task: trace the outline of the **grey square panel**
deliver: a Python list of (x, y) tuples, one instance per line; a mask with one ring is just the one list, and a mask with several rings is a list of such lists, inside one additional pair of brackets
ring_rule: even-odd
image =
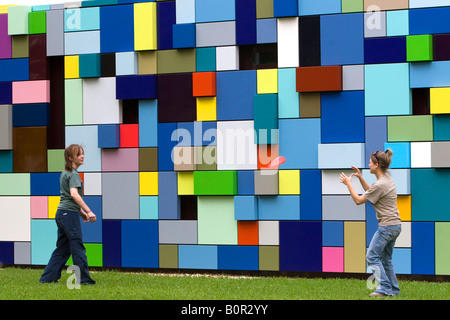
[(140, 216), (139, 211), (139, 173), (135, 172), (127, 173), (128, 172), (110, 173), (106, 172), (102, 174), (102, 187), (103, 191), (102, 202), (103, 219), (139, 219)]
[(198, 244), (197, 227), (197, 221), (191, 220), (159, 220), (159, 244)]
[(196, 24), (196, 46), (200, 47), (225, 46), (236, 45), (236, 28), (235, 21), (226, 21), (222, 22), (202, 23)]
[(349, 195), (334, 195), (330, 196), (322, 196), (322, 220), (329, 220), (358, 221), (365, 220), (365, 204), (360, 205), (356, 205), (351, 196)]

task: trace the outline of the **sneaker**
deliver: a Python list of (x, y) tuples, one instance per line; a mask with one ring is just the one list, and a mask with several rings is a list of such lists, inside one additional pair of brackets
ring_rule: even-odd
[(386, 297), (389, 296), (383, 293), (378, 292), (374, 292), (372, 293), (368, 296), (373, 297)]

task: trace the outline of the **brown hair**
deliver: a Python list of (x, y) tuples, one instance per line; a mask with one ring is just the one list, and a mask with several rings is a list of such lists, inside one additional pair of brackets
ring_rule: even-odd
[(65, 168), (63, 168), (67, 171), (72, 171), (72, 160), (69, 159), (72, 158), (81, 154), (81, 152), (84, 152), (84, 150), (81, 145), (76, 144), (72, 144), (66, 148), (64, 153), (65, 163)]
[(371, 159), (374, 164), (379, 164), (379, 166), (382, 171), (386, 171), (389, 167), (392, 160), (393, 152), (389, 147), (386, 151), (377, 151), (371, 154)]

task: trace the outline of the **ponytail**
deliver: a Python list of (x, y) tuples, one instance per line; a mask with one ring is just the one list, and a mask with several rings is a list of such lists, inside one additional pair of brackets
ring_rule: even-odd
[(372, 163), (379, 164), (379, 166), (382, 171), (386, 171), (389, 167), (392, 160), (393, 152), (389, 147), (386, 151), (378, 151), (371, 154)]

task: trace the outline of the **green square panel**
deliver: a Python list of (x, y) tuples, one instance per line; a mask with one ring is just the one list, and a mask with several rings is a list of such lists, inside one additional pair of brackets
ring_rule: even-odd
[(364, 0), (340, 0), (342, 1), (341, 6), (342, 4), (342, 13), (359, 12), (363, 12), (364, 10)]
[(418, 115), (416, 116), (394, 116), (388, 117), (387, 124), (388, 122), (388, 142), (403, 141), (433, 141), (433, 116), (429, 115)]
[(234, 196), (198, 196), (198, 244), (218, 245), (216, 244), (234, 245), (238, 245), (237, 226), (237, 222), (234, 218)]
[[(96, 243), (84, 243), (84, 245), (86, 249), (86, 254), (88, 262), (88, 266), (93, 267), (99, 267), (103, 266), (103, 251), (102, 244)], [(69, 259), (66, 264), (67, 265), (73, 265), (73, 260), (71, 255)]]
[(35, 12), (30, 12), (29, 15), (29, 34), (39, 34), (46, 33), (46, 11), (37, 11)]
[(407, 47), (407, 61), (411, 62), (414, 61), (429, 61), (433, 60), (433, 39), (432, 35), (413, 35), (406, 37)]
[(53, 149), (51, 150), (47, 150), (48, 156), (48, 172), (60, 172), (64, 170), (65, 163), (64, 156), (64, 149)]
[(449, 255), (450, 249), (450, 222), (436, 222), (435, 225), (435, 238), (436, 244), (435, 242), (436, 254), (435, 252), (436, 260), (436, 275), (450, 275), (450, 253)]
[(237, 195), (237, 171), (194, 171), (194, 195)]

